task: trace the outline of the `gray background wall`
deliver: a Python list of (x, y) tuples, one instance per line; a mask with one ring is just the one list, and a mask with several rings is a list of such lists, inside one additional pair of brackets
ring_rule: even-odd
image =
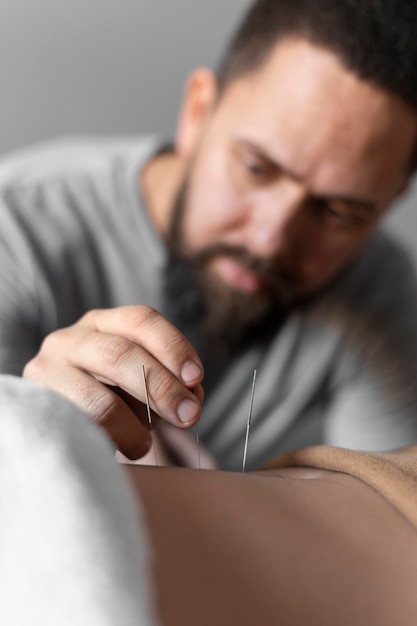
[[(81, 133), (137, 133), (151, 131), (173, 132), (184, 82), (190, 70), (197, 65), (215, 66), (221, 50), (236, 21), (248, 4), (247, 0), (0, 0), (0, 154), (31, 143), (66, 134)], [(417, 263), (417, 186), (415, 182), (411, 194), (396, 207), (388, 221), (388, 226), (411, 251)]]

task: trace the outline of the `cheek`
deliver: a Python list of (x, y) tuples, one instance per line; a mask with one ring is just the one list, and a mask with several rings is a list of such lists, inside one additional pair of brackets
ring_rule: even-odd
[(371, 233), (371, 229), (368, 231), (349, 235), (331, 234), (322, 236), (315, 241), (311, 240), (303, 248), (300, 252), (299, 258), (300, 262), (300, 269), (306, 281), (310, 282), (312, 287), (320, 287), (335, 276), (357, 255), (365, 243)]
[(205, 246), (226, 241), (230, 232), (237, 228), (240, 223), (245, 219), (244, 203), (229, 174), (226, 161), (220, 154), (214, 152), (206, 157), (202, 157), (195, 163), (190, 180), (184, 222), (184, 235), (188, 248), (192, 251), (198, 250)]

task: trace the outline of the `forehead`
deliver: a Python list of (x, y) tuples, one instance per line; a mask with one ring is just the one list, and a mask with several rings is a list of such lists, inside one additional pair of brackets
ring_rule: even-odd
[(417, 116), (413, 109), (395, 95), (359, 78), (345, 67), (335, 54), (302, 40), (288, 39), (279, 43), (263, 66), (252, 73), (238, 79), (228, 87), (219, 105), (226, 129), (264, 146), (271, 156), (296, 173), (300, 178), (307, 179), (319, 187), (327, 187), (330, 181), (337, 180), (339, 185), (367, 187), (366, 192), (372, 192), (381, 187), (381, 176), (386, 183), (388, 195), (390, 181), (395, 187), (397, 177), (406, 174), (417, 133)]

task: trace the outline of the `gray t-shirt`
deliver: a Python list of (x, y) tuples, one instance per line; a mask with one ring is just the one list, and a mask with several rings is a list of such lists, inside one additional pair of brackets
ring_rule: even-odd
[[(253, 407), (247, 469), (254, 468), (285, 450), (321, 443), (371, 451), (391, 449), (417, 442), (417, 290), (411, 265), (404, 252), (382, 232), (377, 232), (351, 267), (314, 303), (293, 313), (272, 339), (251, 345), (227, 367), (206, 398), (198, 434), (224, 469), (237, 470), (241, 467), (253, 371), (258, 371)], [(137, 138), (89, 138), (68, 140), (26, 151), (0, 163), (0, 371), (20, 375), (25, 363), (37, 352), (44, 337), (54, 329), (75, 323), (86, 310), (144, 303), (164, 312), (161, 294), (162, 270), (166, 261), (166, 251), (149, 218), (139, 187), (139, 173), (146, 162), (165, 144), (157, 137)], [(215, 365), (206, 363), (208, 375)]]

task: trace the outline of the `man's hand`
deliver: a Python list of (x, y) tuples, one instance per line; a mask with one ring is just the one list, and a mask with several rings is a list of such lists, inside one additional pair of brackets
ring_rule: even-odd
[(154, 309), (144, 306), (130, 306), (106, 310), (93, 310), (85, 315), (73, 326), (55, 331), (46, 337), (38, 354), (26, 365), (23, 376), (47, 386), (64, 395), (79, 406), (104, 428), (122, 453), (132, 459), (141, 457), (147, 452), (151, 443), (145, 404), (146, 400), (142, 366), (145, 367), (149, 399), (152, 411), (163, 419), (181, 428), (191, 427), (197, 421), (201, 413), (203, 366), (193, 347), (176, 328)]

